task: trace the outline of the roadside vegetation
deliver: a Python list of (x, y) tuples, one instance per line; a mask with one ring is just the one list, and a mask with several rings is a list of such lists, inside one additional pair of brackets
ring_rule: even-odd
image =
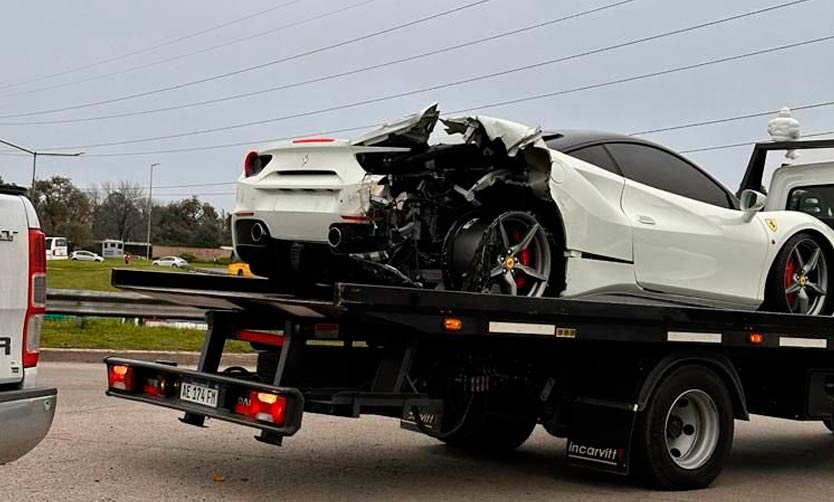
[[(206, 332), (200, 329), (185, 329), (170, 327), (153, 327), (141, 326), (115, 319), (87, 319), (80, 328), (74, 319), (62, 320), (52, 320), (48, 319), (44, 321), (42, 336), (42, 347), (53, 348), (107, 349), (122, 351), (131, 350), (175, 351), (200, 351)], [(226, 344), (226, 351), (238, 353), (255, 352), (247, 342), (229, 340)]]
[[(182, 270), (166, 267), (152, 266), (150, 261), (134, 257), (127, 266), (122, 259), (105, 259), (103, 263), (66, 260), (49, 260), (47, 266), (47, 283), (49, 288), (106, 291), (118, 291), (110, 285), (111, 271), (115, 268), (125, 268), (138, 270), (143, 269), (151, 269), (155, 271), (176, 272)], [(197, 268), (215, 268), (226, 270), (227, 265), (207, 263), (189, 263)]]

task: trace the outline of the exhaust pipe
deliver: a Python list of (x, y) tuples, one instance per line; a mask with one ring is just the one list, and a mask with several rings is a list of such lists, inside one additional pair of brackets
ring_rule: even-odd
[(342, 243), (343, 238), (343, 234), (340, 228), (336, 225), (332, 225), (328, 232), (328, 242), (330, 246), (334, 249), (338, 249)]
[(250, 237), (253, 243), (259, 243), (268, 233), (265, 227), (259, 222), (255, 222), (252, 226), (250, 230)]
[(367, 224), (359, 224), (351, 223), (347, 224), (335, 223), (329, 227), (327, 239), (331, 249), (338, 254), (346, 254), (360, 252), (369, 252), (376, 251), (384, 247), (384, 243), (382, 236), (374, 234), (373, 227)]

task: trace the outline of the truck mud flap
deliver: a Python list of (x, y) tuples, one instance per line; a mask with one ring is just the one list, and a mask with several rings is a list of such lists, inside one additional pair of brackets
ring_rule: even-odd
[(104, 360), (107, 366), (108, 382), (107, 395), (187, 412), (185, 423), (197, 424), (188, 417), (209, 417), (259, 429), (270, 438), (270, 442), (280, 443), (279, 438), (292, 435), (300, 429), (304, 406), (304, 398), (299, 389), (269, 385), (257, 381), (257, 375), (250, 373), (246, 375), (229, 375), (201, 372), (158, 363), (109, 357)]
[(629, 457), (632, 434), (637, 414), (635, 405), (589, 399), (582, 399), (572, 405), (566, 453), (569, 464), (581, 467), (627, 475), (629, 471)]

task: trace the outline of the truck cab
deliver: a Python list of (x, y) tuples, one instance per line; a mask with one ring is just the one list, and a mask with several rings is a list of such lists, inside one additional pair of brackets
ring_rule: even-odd
[[(791, 210), (803, 212), (816, 217), (834, 229), (834, 155), (820, 155), (827, 150), (834, 150), (834, 139), (822, 139), (820, 140), (801, 140), (786, 142), (765, 142), (756, 144), (751, 159), (739, 190), (739, 194), (746, 189), (765, 191), (764, 185), (768, 164), (768, 152), (799, 151), (801, 156), (798, 160), (783, 163), (772, 171), (764, 211)], [(807, 156), (808, 162), (802, 159)]]
[(0, 464), (15, 460), (34, 448), (44, 437), (50, 429), (54, 414), (57, 392), (55, 388), (37, 388), (37, 384), (41, 326), (45, 310), (46, 294), (46, 264), (45, 237), (33, 206), (25, 195), (25, 190), (17, 186), (0, 185)]

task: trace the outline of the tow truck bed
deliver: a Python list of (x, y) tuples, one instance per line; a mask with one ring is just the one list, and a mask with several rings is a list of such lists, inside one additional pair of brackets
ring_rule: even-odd
[[(210, 275), (114, 270), (112, 285), (181, 304), (208, 309), (209, 328), (196, 372), (165, 364), (107, 358), (110, 395), (186, 411), (183, 422), (201, 426), (208, 416), (258, 428), (259, 440), (277, 444), (300, 428), (303, 411), (357, 417), (364, 412), (401, 418), (403, 427), (430, 435), (454, 445), (517, 447), (537, 422), (555, 436), (568, 438), (568, 462), (622, 474), (666, 463), (640, 442), (655, 412), (669, 419), (675, 409), (655, 410), (676, 385), (693, 385), (711, 392), (710, 404), (722, 418), (720, 441), (732, 441), (732, 419), (747, 419), (749, 412), (793, 419), (831, 421), (834, 390), (834, 359), (831, 355), (834, 318), (675, 306), (506, 296), (339, 283), (330, 299), (308, 299), (270, 292), (268, 281)], [(219, 364), (226, 339), (248, 340), (259, 352), (257, 372), (219, 370)], [(716, 477), (727, 452), (720, 447), (713, 463), (658, 482), (668, 488), (701, 487)], [(672, 432), (686, 439), (686, 420)], [(132, 372), (127, 380), (114, 372)]]

